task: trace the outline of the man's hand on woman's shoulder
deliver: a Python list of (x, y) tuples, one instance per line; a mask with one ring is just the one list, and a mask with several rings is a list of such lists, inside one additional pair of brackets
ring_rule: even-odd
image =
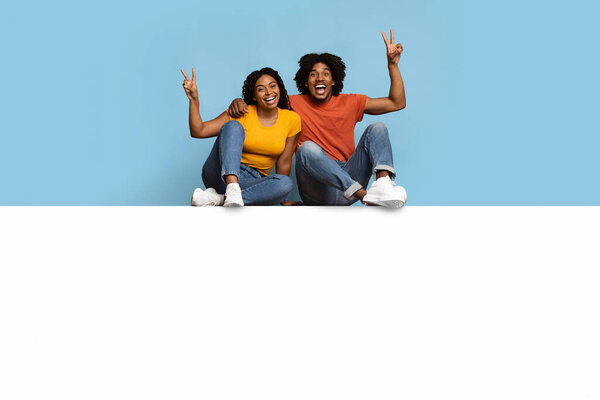
[(243, 99), (239, 98), (235, 98), (231, 103), (228, 109), (228, 113), (231, 117), (236, 118), (238, 118), (249, 112), (246, 104)]

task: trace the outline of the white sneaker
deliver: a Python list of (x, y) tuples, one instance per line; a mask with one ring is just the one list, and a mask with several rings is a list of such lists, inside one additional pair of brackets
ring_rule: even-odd
[(204, 192), (201, 188), (196, 188), (193, 193), (191, 201), (191, 206), (218, 206), (223, 205), (224, 199), (224, 195), (218, 194), (215, 189), (211, 188), (207, 188)]
[(225, 198), (223, 206), (226, 207), (240, 207), (245, 205), (242, 198), (241, 189), (238, 183), (231, 183), (226, 186)]
[(406, 203), (407, 197), (405, 189), (401, 186), (395, 186), (394, 182), (387, 176), (377, 179), (368, 190), (362, 201), (368, 205), (376, 205), (391, 208), (401, 208)]

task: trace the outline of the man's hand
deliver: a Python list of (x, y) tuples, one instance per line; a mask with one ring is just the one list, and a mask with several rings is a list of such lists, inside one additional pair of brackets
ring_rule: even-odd
[(183, 83), (183, 87), (189, 100), (192, 101), (198, 102), (198, 93), (196, 83), (196, 79), (195, 70), (193, 67), (192, 72), (192, 79), (190, 80), (182, 68), (181, 71), (183, 75), (184, 75), (185, 79)]
[(247, 104), (241, 98), (237, 98), (233, 100), (228, 109), (228, 113), (230, 116), (234, 118), (238, 118), (249, 112), (247, 106)]
[(384, 32), (380, 32), (386, 45), (388, 62), (391, 64), (398, 64), (403, 48), (400, 43), (394, 45), (394, 32), (392, 28), (389, 33), (391, 33), (389, 42)]

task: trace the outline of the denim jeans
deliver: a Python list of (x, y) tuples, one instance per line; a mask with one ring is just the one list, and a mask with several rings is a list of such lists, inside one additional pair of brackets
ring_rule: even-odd
[(223, 125), (211, 151), (203, 167), (202, 178), (206, 188), (211, 187), (221, 194), (225, 193), (226, 185), (224, 175), (233, 175), (237, 176), (242, 193), (242, 198), (245, 205), (270, 205), (277, 204), (287, 199), (293, 188), (293, 183), (289, 176), (277, 174), (264, 176), (255, 169), (240, 163), (245, 135), (243, 126), (238, 121), (230, 121)]
[(395, 176), (392, 152), (387, 129), (383, 123), (378, 122), (368, 126), (359, 141), (354, 152), (347, 162), (332, 160), (318, 145), (311, 141), (303, 142), (296, 152), (296, 174), (300, 195), (304, 203), (308, 205), (349, 205), (357, 201), (353, 194), (361, 188), (366, 188), (371, 177), (376, 171), (383, 170), (390, 172), (391, 178)]

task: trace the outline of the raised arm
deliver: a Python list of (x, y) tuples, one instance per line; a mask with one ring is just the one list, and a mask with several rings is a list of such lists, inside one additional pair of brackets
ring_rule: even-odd
[(390, 40), (388, 40), (384, 32), (381, 33), (386, 47), (388, 64), (388, 68), (390, 79), (390, 91), (388, 97), (372, 98), (367, 98), (364, 113), (374, 115), (387, 113), (403, 109), (406, 105), (404, 85), (398, 65), (403, 48), (400, 43), (394, 44), (394, 31), (390, 30)]
[(183, 87), (189, 100), (189, 126), (191, 136), (195, 138), (204, 138), (216, 136), (219, 132), (221, 128), (229, 119), (227, 112), (224, 112), (214, 119), (204, 122), (201, 117), (199, 110), (199, 102), (196, 81), (195, 69), (193, 67), (192, 72), (192, 78), (190, 80), (182, 68), (181, 71), (185, 78), (183, 83)]
[(284, 149), (282, 153), (279, 157), (276, 162), (276, 173), (289, 176), (291, 171), (291, 164), (293, 155), (296, 148), (297, 139), (299, 135), (297, 134), (287, 138)]

